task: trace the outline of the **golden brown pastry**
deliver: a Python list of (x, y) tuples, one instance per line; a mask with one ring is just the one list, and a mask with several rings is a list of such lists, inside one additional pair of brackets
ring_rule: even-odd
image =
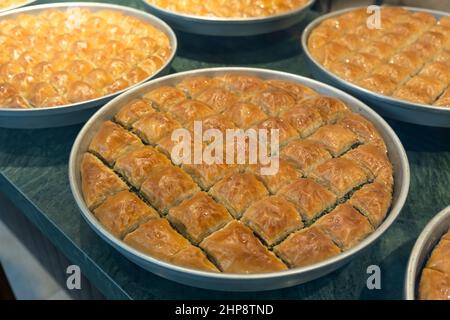
[(122, 238), (127, 234), (133, 231), (140, 225), (150, 219), (159, 217), (159, 215), (154, 209), (147, 205), (137, 196), (135, 194), (128, 191), (122, 191), (110, 197), (93, 211), (96, 217), (105, 228), (117, 237)]
[(89, 146), (89, 150), (100, 157), (110, 165), (114, 165), (115, 161), (122, 155), (139, 148), (144, 146), (143, 145), (140, 139), (120, 126), (110, 121), (105, 121), (102, 125), (98, 132), (93, 138)]
[[(82, 189), (86, 204), (106, 230), (143, 253), (179, 266), (210, 272), (249, 273), (271, 272), (306, 266), (326, 260), (359, 243), (384, 221), (391, 205), (394, 183), (393, 170), (383, 138), (371, 122), (352, 111), (339, 99), (323, 96), (309, 88), (294, 82), (261, 78), (243, 73), (227, 73), (216, 77), (192, 76), (168, 86), (154, 87), (120, 106), (114, 119), (100, 123), (81, 164)], [(247, 135), (244, 140), (244, 156), (238, 154), (236, 135), (233, 150), (226, 144), (216, 150), (215, 137), (194, 140), (196, 120), (201, 122), (203, 134), (209, 129), (216, 129), (225, 136), (230, 129), (238, 129)], [(279, 134), (279, 149), (273, 142), (270, 130), (266, 147), (256, 142), (258, 157), (250, 154), (251, 138), (249, 129), (277, 129)], [(20, 90), (0, 83), (0, 101), (19, 100)], [(343, 19), (324, 26), (324, 36), (352, 24), (358, 29), (359, 24)], [(127, 60), (139, 59), (139, 53), (109, 42), (110, 51), (122, 51)], [(172, 140), (173, 131), (186, 128), (186, 145), (180, 149), (181, 138)], [(86, 63), (79, 61), (71, 66), (88, 75), (93, 72)], [(23, 75), (13, 77), (21, 89), (34, 81)], [(12, 75), (16, 67), (12, 65), (0, 70), (1, 77)], [(152, 40), (128, 39), (146, 47), (153, 47)], [(410, 30), (421, 23), (421, 16), (404, 28)], [(441, 64), (429, 68), (443, 78)], [(104, 74), (97, 72), (90, 80), (103, 81)], [(112, 71), (122, 73), (123, 66), (118, 61)], [(355, 63), (370, 66), (362, 55)], [(356, 46), (355, 37), (368, 38), (356, 34), (347, 44)], [(30, 52), (23, 56), (25, 62), (34, 59)], [(362, 11), (350, 19), (359, 19), (366, 15)], [(65, 64), (65, 54), (61, 54), (58, 63)], [(46, 77), (46, 67), (42, 66), (42, 77)], [(67, 39), (63, 36), (60, 40), (62, 46)], [(443, 265), (441, 260), (435, 259), (437, 265)], [(80, 45), (80, 58), (84, 54)], [(100, 53), (97, 61), (104, 59)]]
[(200, 192), (195, 194), (192, 198), (185, 200), (177, 206), (170, 209), (168, 214), (168, 218), (177, 228), (183, 234), (197, 244), (201, 242), (205, 237), (219, 229), (229, 222), (232, 218), (225, 207), (214, 200), (204, 192)]
[(247, 209), (242, 217), (241, 221), (248, 225), (267, 245), (271, 246), (277, 243), (294, 231), (303, 227), (302, 219), (292, 203), (279, 196), (269, 196), (254, 203)]
[(438, 271), (431, 269), (425, 268), (422, 273), (419, 290), (419, 300), (450, 300), (450, 275), (442, 273)]
[(439, 106), (450, 107), (450, 87), (444, 91), (444, 92), (437, 100), (434, 104), (437, 106)]
[(191, 177), (178, 167), (170, 166), (159, 166), (153, 169), (141, 186), (141, 193), (147, 198), (149, 202), (153, 204), (157, 210), (164, 214), (166, 214), (169, 209), (199, 191), (199, 187), (192, 181)]
[[(18, 94), (6, 100), (0, 99), (0, 108), (43, 108), (74, 104), (99, 98), (127, 88), (150, 77), (157, 72), (168, 59), (172, 50), (169, 39), (163, 32), (146, 22), (113, 9), (103, 10), (95, 10), (71, 7), (66, 9), (47, 9), (29, 14), (21, 14), (7, 19), (0, 26), (0, 34), (2, 38), (2, 52), (0, 56), (0, 85), (8, 84), (14, 87)], [(12, 4), (11, 0), (1, 0), (0, 9)]]
[(325, 233), (319, 228), (314, 226), (293, 233), (285, 240), (274, 248), (275, 253), (282, 258), (291, 268), (307, 266), (316, 263), (321, 262), (339, 254), (341, 251)]
[(264, 186), (254, 175), (247, 173), (239, 173), (226, 177), (211, 188), (209, 192), (217, 201), (225, 205), (225, 206), (235, 218), (240, 218), (245, 210), (254, 202), (268, 195), (268, 192)]
[(362, 168), (358, 166), (356, 162), (345, 158), (334, 158), (323, 163), (314, 168), (308, 176), (326, 187), (334, 193), (335, 193), (338, 198), (344, 197), (349, 192), (365, 183), (369, 180), (369, 176), (367, 174)]
[(288, 269), (287, 267), (255, 237), (252, 231), (242, 223), (237, 221), (232, 221), (227, 226), (211, 235), (202, 241), (200, 245), (214, 260), (223, 272), (234, 273), (259, 273), (279, 271)]
[(427, 263), (427, 267), (441, 272), (446, 274), (450, 274), (450, 241), (446, 239), (441, 239), (437, 246), (434, 248), (432, 253)]
[(0, 10), (2, 9), (6, 9), (11, 7), (23, 4), (27, 2), (27, 0), (3, 0), (1, 4), (0, 2)]
[(179, 13), (199, 16), (231, 18), (262, 17), (276, 15), (292, 10), (300, 8), (307, 4), (308, 0), (298, 0), (282, 1), (278, 0), (264, 1), (253, 0), (249, 1), (238, 0), (228, 1), (214, 0), (204, 1), (190, 0), (186, 1), (166, 0), (145, 0), (149, 3), (161, 8)]
[(283, 187), (277, 194), (293, 203), (302, 216), (303, 220), (306, 222), (310, 222), (327, 210), (333, 207), (337, 200), (336, 196), (321, 185), (310, 179), (297, 179), (296, 181)]
[(84, 197), (87, 207), (91, 210), (93, 210), (106, 200), (106, 198), (118, 192), (128, 189), (127, 185), (110, 169), (103, 164), (100, 160), (90, 153), (85, 153), (82, 158), (81, 167), (81, 177), (83, 197)]
[(170, 160), (154, 148), (149, 146), (144, 146), (126, 154), (117, 159), (114, 168), (117, 172), (127, 179), (134, 187), (139, 189), (144, 181), (155, 167), (160, 166), (167, 166), (171, 165)]
[(352, 15), (362, 17), (357, 9), (327, 19), (320, 23), (310, 34), (308, 41), (308, 47), (311, 54), (316, 61), (338, 77), (375, 93), (411, 102), (441, 106), (446, 106), (447, 102), (440, 101), (439, 97), (450, 84), (449, 60), (450, 33), (446, 22), (448, 18), (444, 17), (439, 20), (429, 13), (423, 12), (414, 12), (398, 7), (383, 7), (381, 11), (381, 20), (382, 28), (371, 28), (366, 22), (344, 18)]
[(326, 233), (338, 246), (344, 250), (347, 250), (359, 243), (363, 239), (372, 233), (373, 229), (368, 220), (351, 206), (348, 204), (342, 204), (337, 207), (331, 212), (325, 215), (318, 220), (315, 225)]

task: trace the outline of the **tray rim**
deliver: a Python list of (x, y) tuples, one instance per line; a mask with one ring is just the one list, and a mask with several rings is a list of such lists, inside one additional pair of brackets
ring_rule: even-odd
[[(166, 76), (145, 83), (117, 97), (96, 112), (81, 129), (74, 143), (70, 154), (68, 171), (71, 191), (83, 217), (90, 227), (116, 250), (123, 254), (122, 250), (136, 258), (155, 265), (171, 272), (178, 272), (189, 277), (199, 277), (209, 280), (241, 280), (245, 281), (264, 280), (287, 277), (315, 271), (335, 265), (348, 259), (372, 244), (376, 240), (392, 225), (400, 213), (408, 195), (410, 183), (410, 168), (406, 153), (400, 140), (391, 127), (374, 111), (362, 102), (346, 93), (331, 86), (306, 77), (284, 72), (258, 68), (228, 67), (219, 67), (193, 70)], [(198, 74), (212, 75), (223, 73), (247, 73), (261, 76), (265, 74), (269, 75), (273, 78), (295, 81), (302, 84), (308, 85), (312, 84), (331, 92), (339, 98), (345, 97), (347, 101), (351, 100), (354, 105), (365, 110), (376, 120), (378, 126), (382, 127), (385, 135), (389, 136), (400, 155), (399, 164), (403, 171), (398, 174), (402, 179), (399, 186), (399, 192), (396, 203), (392, 204), (388, 215), (381, 225), (370, 235), (353, 248), (327, 260), (309, 266), (276, 272), (251, 274), (214, 273), (181, 267), (152, 257), (133, 248), (121, 240), (111, 235), (100, 223), (86, 206), (77, 181), (78, 174), (76, 161), (79, 154), (86, 151), (79, 148), (85, 137), (101, 116), (107, 113), (110, 109), (123, 100), (131, 99), (135, 95), (159, 83), (176, 79), (180, 79)]]
[[(129, 13), (133, 16), (140, 18), (145, 22), (153, 25), (162, 32), (166, 34), (172, 47), (171, 53), (169, 57), (161, 67), (153, 74), (143, 80), (124, 89), (110, 94), (93, 99), (65, 105), (52, 107), (20, 109), (10, 108), (0, 108), (0, 117), (15, 116), (22, 116), (26, 117), (41, 116), (47, 113), (52, 114), (58, 114), (67, 112), (68, 107), (72, 112), (100, 105), (107, 101), (158, 76), (163, 71), (171, 65), (176, 55), (178, 48), (178, 41), (174, 31), (165, 21), (147, 12), (130, 7), (121, 5), (96, 2), (63, 2), (59, 3), (48, 3), (23, 7), (6, 11), (0, 11), (0, 20), (5, 17), (18, 14), (49, 9), (60, 9), (75, 7), (84, 7), (96, 9), (109, 9), (119, 11), (126, 14)], [(72, 108), (78, 108), (75, 110)]]
[[(327, 19), (355, 10), (360, 9), (367, 8), (367, 6), (357, 6), (355, 7), (347, 8), (331, 12), (325, 15), (319, 17), (310, 22), (304, 30), (301, 36), (301, 43), (303, 51), (307, 59), (317, 68), (328, 77), (343, 87), (347, 90), (368, 96), (369, 98), (373, 98), (381, 102), (386, 102), (399, 105), (403, 108), (414, 110), (421, 110), (425, 109), (432, 113), (442, 113), (450, 115), (450, 108), (436, 106), (408, 101), (377, 93), (359, 86), (341, 78), (328, 70), (313, 57), (309, 51), (308, 42), (309, 36), (314, 29), (322, 22)], [(383, 7), (397, 7), (406, 9), (415, 12), (424, 12), (429, 13), (437, 17), (441, 17), (443, 16), (450, 17), (450, 13), (442, 11), (408, 6), (380, 6)]]
[[(438, 227), (444, 224), (446, 228), (450, 228), (450, 205), (436, 214), (426, 225), (421, 232), (416, 241), (409, 257), (406, 271), (404, 287), (404, 295), (406, 300), (413, 300), (417, 299), (416, 293), (420, 279), (419, 277), (424, 269), (424, 264), (432, 251), (445, 233), (440, 233), (436, 241), (431, 240), (436, 235)], [(431, 250), (427, 250), (430, 242), (434, 242)], [(421, 261), (424, 259), (425, 257), (425, 261)]]

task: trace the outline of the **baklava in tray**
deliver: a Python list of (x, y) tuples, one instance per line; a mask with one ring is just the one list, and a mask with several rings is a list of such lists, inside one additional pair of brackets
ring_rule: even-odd
[(375, 93), (415, 103), (445, 107), (450, 107), (450, 17), (435, 18), (432, 14), (425, 12), (411, 12), (406, 9), (397, 7), (382, 7), (380, 14), (380, 25), (376, 27), (373, 12), (370, 18), (366, 8), (356, 9), (325, 20), (312, 30), (307, 41), (308, 49), (315, 61), (336, 76), (343, 80)]
[[(158, 259), (181, 266), (207, 271), (244, 274), (280, 271), (321, 262), (354, 247), (369, 235), (382, 223), (390, 208), (393, 189), (393, 171), (383, 139), (370, 121), (349, 109), (341, 100), (320, 94), (298, 83), (281, 80), (268, 80), (245, 74), (230, 73), (214, 77), (192, 76), (172, 86), (155, 87), (121, 106), (114, 118), (100, 124), (81, 160), (81, 183), (85, 204), (108, 232), (138, 250)], [(266, 128), (279, 130), (280, 149), (278, 153), (271, 145), (272, 156), (279, 155), (279, 167), (272, 175), (262, 175), (264, 165), (251, 163), (193, 164), (172, 162), (170, 156), (175, 143), (171, 140), (173, 130), (183, 128), (191, 131), (195, 120), (202, 121), (203, 130), (214, 128), (222, 132), (228, 129)]]
[(37, 12), (25, 12), (0, 19), (0, 108), (40, 108), (67, 105), (93, 100), (125, 89), (148, 78), (153, 74), (160, 70), (172, 53), (172, 49), (167, 35), (147, 22), (113, 9), (97, 9), (70, 7), (66, 9), (44, 9)]
[(31, 2), (28, 0), (2, 0), (0, 3), (0, 12), (7, 9), (19, 6), (24, 5), (28, 2)]
[(450, 300), (450, 230), (448, 230), (434, 249), (430, 256), (426, 265), (422, 272), (419, 288), (419, 299), (424, 300)]
[(189, 0), (185, 1), (171, 0), (144, 0), (159, 8), (183, 14), (208, 17), (231, 18), (250, 18), (271, 16), (281, 14), (305, 6), (310, 0), (225, 0), (210, 0), (206, 1), (198, 0)]

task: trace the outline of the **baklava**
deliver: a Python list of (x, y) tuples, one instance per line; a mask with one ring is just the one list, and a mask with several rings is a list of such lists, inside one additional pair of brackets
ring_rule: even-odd
[(422, 272), (419, 287), (419, 299), (424, 300), (450, 300), (450, 230), (448, 230), (446, 234), (443, 235), (439, 242), (433, 250)]
[[(96, 10), (85, 8), (72, 7), (67, 9), (47, 9), (34, 13), (24, 13), (0, 20), (0, 44), (2, 48), (0, 55), (0, 108), (16, 108), (20, 109), (53, 107), (78, 103), (95, 99), (115, 93), (143, 81), (160, 70), (169, 58), (172, 50), (168, 36), (163, 32), (149, 23), (116, 10), (103, 9)], [(140, 114), (144, 111), (143, 106), (135, 105), (136, 113)]]
[(380, 26), (371, 25), (373, 19), (365, 9), (355, 9), (323, 21), (312, 31), (308, 39), (308, 48), (315, 61), (339, 78), (375, 93), (415, 103), (445, 107), (450, 107), (448, 96), (450, 81), (450, 25), (448, 17), (436, 18), (431, 13), (421, 12), (414, 12), (398, 7), (383, 7), (380, 12)]
[(0, 11), (10, 8), (18, 6), (23, 5), (29, 1), (27, 0), (2, 0), (2, 2), (0, 4)]
[(149, 3), (159, 8), (183, 14), (207, 17), (232, 18), (249, 18), (270, 16), (280, 14), (303, 7), (310, 1), (308, 0), (291, 0), (287, 1), (283, 0), (207, 0), (209, 1), (195, 0), (180, 1), (174, 0), (145, 0)]
[[(359, 114), (354, 113), (338, 98), (323, 96), (311, 89), (295, 82), (262, 78), (239, 73), (227, 73), (216, 77), (190, 76), (171, 86), (157, 86), (121, 106), (115, 116), (99, 125), (83, 157), (81, 168), (82, 187), (86, 204), (106, 230), (132, 247), (157, 259), (182, 266), (211, 272), (244, 273), (275, 272), (322, 262), (354, 247), (383, 223), (391, 205), (393, 186), (393, 170), (383, 138), (372, 123)], [(260, 153), (271, 158), (273, 162), (252, 162), (248, 153), (241, 164), (234, 151), (218, 149), (223, 162), (194, 162), (197, 145), (192, 145), (196, 120), (202, 123), (204, 131), (211, 128), (221, 135), (231, 129), (249, 132), (254, 129), (277, 129), (279, 134), (278, 150), (272, 143)], [(189, 136), (185, 142), (191, 143), (182, 153), (182, 162), (174, 158), (177, 141), (171, 134), (182, 128)], [(199, 146), (206, 149), (215, 143), (206, 139)], [(243, 139), (243, 152), (249, 151), (247, 140)], [(274, 171), (264, 171), (273, 165)]]

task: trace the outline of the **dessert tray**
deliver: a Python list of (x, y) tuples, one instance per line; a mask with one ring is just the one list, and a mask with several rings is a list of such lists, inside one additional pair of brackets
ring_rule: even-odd
[(204, 1), (191, 0), (182, 2), (173, 0), (164, 1), (156, 0), (142, 0), (147, 11), (157, 16), (166, 21), (173, 27), (181, 31), (197, 34), (219, 36), (248, 36), (262, 34), (276, 31), (288, 28), (303, 20), (315, 0), (297, 0), (283, 1), (279, 0), (263, 1), (256, 0), (248, 1), (237, 0), (227, 1), (220, 0)]
[[(166, 278), (186, 284), (210, 289), (243, 291), (276, 289), (305, 282), (327, 274), (344, 264), (380, 237), (397, 217), (406, 199), (409, 186), (409, 168), (405, 151), (392, 129), (372, 110), (354, 98), (327, 85), (299, 76), (270, 70), (243, 68), (217, 68), (191, 71), (168, 76), (146, 83), (119, 96), (98, 111), (83, 127), (73, 146), (69, 163), (69, 174), (71, 189), (84, 218), (99, 235), (125, 256), (144, 268)], [(206, 132), (212, 128), (217, 136), (235, 129), (276, 129), (278, 139), (269, 138), (268, 150), (259, 152), (279, 159), (278, 170), (270, 174), (263, 174), (263, 163), (237, 160), (234, 153), (226, 149), (226, 163), (189, 162), (199, 146), (195, 144), (198, 121)], [(186, 134), (190, 143), (179, 161), (174, 133), (180, 130)], [(205, 149), (215, 143), (204, 137), (203, 142)]]
[(415, 244), (410, 257), (407, 270), (405, 282), (405, 297), (409, 300), (419, 299), (424, 300), (450, 300), (450, 206), (449, 206), (436, 215), (426, 226), (420, 235)]
[(314, 77), (344, 90), (359, 98), (375, 108), (381, 115), (394, 119), (422, 125), (445, 127), (450, 127), (450, 14), (442, 12), (408, 7), (381, 7), (380, 29), (371, 23), (375, 13), (367, 13), (367, 8), (355, 8), (334, 12), (314, 20), (305, 30), (302, 36), (302, 46)]
[(173, 32), (164, 22), (146, 13), (126, 7), (106, 4), (88, 3), (63, 3), (28, 7), (10, 11), (0, 14), (0, 25), (2, 48), (0, 60), (0, 127), (19, 128), (39, 128), (68, 125), (83, 122), (100, 106), (125, 90), (167, 71), (176, 51), (177, 43)]

